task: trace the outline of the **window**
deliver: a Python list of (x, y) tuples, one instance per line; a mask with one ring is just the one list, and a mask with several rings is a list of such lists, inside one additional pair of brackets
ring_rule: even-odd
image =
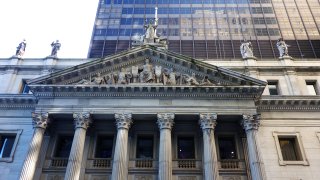
[(195, 150), (194, 137), (178, 137), (178, 142), (177, 140), (178, 147), (177, 145), (178, 151), (178, 159), (195, 159)]
[(147, 158), (152, 159), (153, 157), (153, 137), (151, 136), (141, 136), (137, 138), (136, 154), (136, 158)]
[(30, 92), (30, 89), (26, 82), (28, 80), (22, 80), (22, 84), (21, 88), (20, 93), (27, 94)]
[(218, 140), (219, 151), (220, 159), (237, 159), (237, 154), (235, 141), (234, 137), (219, 137)]
[(309, 96), (310, 95), (318, 95), (317, 86), (316, 85), (316, 81), (306, 81), (307, 88)]
[(73, 136), (65, 135), (61, 136), (59, 136), (58, 139), (56, 146), (54, 157), (64, 158), (68, 158), (71, 150), (73, 138)]
[(22, 132), (22, 130), (0, 130), (0, 162), (2, 161), (7, 162), (11, 162), (13, 161), (13, 157), (18, 140)]
[(289, 133), (281, 132), (274, 132), (273, 135), (275, 139), (277, 151), (278, 152), (279, 162), (280, 165), (309, 165), (305, 155), (304, 151), (300, 137), (300, 134), (297, 132), (287, 132)]
[(279, 95), (278, 82), (279, 81), (268, 81), (268, 87), (270, 96), (271, 95)]
[(113, 146), (113, 136), (98, 136), (96, 147), (95, 154), (95, 158), (112, 158)]

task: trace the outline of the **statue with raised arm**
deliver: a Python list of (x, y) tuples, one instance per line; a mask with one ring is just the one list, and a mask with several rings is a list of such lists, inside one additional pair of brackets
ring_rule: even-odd
[(289, 56), (288, 51), (288, 49), (289, 45), (285, 43), (286, 42), (282, 39), (284, 38), (279, 38), (277, 41), (276, 45), (279, 51), (279, 56), (281, 57), (285, 56)]
[(146, 32), (144, 38), (144, 43), (155, 43), (155, 39), (158, 38), (156, 34), (156, 28), (157, 26), (152, 24), (151, 20), (148, 24), (149, 25), (144, 25), (144, 26), (146, 30)]
[(61, 44), (58, 39), (57, 41), (56, 39), (55, 43), (54, 40), (51, 44), (52, 49), (50, 57), (51, 56), (52, 56), (56, 57), (57, 55), (58, 50), (60, 50)]
[(253, 49), (252, 45), (250, 41), (245, 40), (244, 43), (243, 41), (240, 47), (240, 51), (243, 59), (249, 58), (253, 58), (254, 57), (253, 53)]
[(26, 47), (26, 41), (24, 38), (23, 41), (20, 43), (19, 44), (17, 48), (16, 49), (16, 56), (18, 56), (20, 58), (24, 55)]

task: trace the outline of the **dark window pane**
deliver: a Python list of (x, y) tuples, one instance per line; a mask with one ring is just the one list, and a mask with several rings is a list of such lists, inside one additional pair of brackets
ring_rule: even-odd
[(153, 137), (138, 137), (137, 141), (137, 145), (136, 156), (138, 158), (153, 158)]
[(98, 141), (97, 141), (95, 157), (98, 158), (110, 158), (112, 157), (113, 145), (113, 137), (111, 136), (100, 136), (99, 138), (98, 136)]
[(179, 137), (178, 140), (178, 159), (195, 159), (195, 150), (194, 137)]
[(279, 95), (278, 88), (278, 82), (268, 82), (268, 86), (270, 95)]
[(15, 139), (15, 135), (3, 135), (5, 136), (0, 136), (0, 158), (3, 158), (10, 157), (10, 156), (12, 149)]
[(235, 141), (233, 137), (219, 137), (218, 139), (219, 147), (220, 159), (237, 159), (237, 153), (236, 148)]
[(279, 138), (279, 142), (283, 159), (283, 160), (288, 161), (297, 161), (302, 159), (298, 157), (300, 156), (299, 155), (297, 151), (296, 140), (295, 138)]
[(69, 156), (72, 144), (73, 138), (72, 136), (60, 136), (58, 140), (56, 148), (55, 157), (68, 158)]

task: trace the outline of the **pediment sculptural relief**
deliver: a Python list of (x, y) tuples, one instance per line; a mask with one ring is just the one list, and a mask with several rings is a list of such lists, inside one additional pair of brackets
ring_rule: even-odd
[(105, 74), (98, 73), (94, 76), (87, 79), (82, 79), (74, 84), (81, 85), (112, 85), (119, 84), (123, 85), (134, 84), (143, 84), (164, 85), (181, 85), (204, 86), (208, 86), (218, 84), (211, 81), (206, 75), (204, 78), (200, 79), (196, 77), (195, 73), (188, 74), (184, 73), (178, 72), (173, 68), (162, 67), (161, 65), (154, 65), (151, 63), (149, 58), (146, 58), (143, 65), (138, 65), (132, 66), (128, 68), (123, 67), (118, 71)]

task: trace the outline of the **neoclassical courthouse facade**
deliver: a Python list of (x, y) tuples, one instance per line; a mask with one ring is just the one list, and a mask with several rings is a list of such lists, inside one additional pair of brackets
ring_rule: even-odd
[[(209, 47), (210, 41), (206, 42), (206, 58), (201, 59), (189, 56), (200, 51), (198, 46), (184, 54), (171, 51), (167, 39), (157, 35), (158, 19), (156, 7), (154, 21), (144, 25), (144, 35), (132, 39), (132, 48), (103, 57), (92, 59), (63, 59), (56, 56), (60, 45), (57, 40), (53, 45), (51, 56), (41, 59), (24, 59), (23, 54), (26, 47), (26, 41), (21, 42), (14, 57), (0, 60), (0, 180), (184, 180), (317, 180), (320, 176), (320, 59), (292, 58), (288, 52), (288, 45), (280, 38), (274, 46), (279, 48), (280, 58), (263, 58), (275, 56), (267, 53), (259, 58), (254, 57), (253, 42), (243, 41), (236, 59), (234, 45), (232, 59), (210, 59), (208, 55), (214, 49)], [(100, 54), (98, 42), (94, 33), (91, 55)], [(120, 44), (113, 46), (103, 42), (103, 49), (120, 48)], [(312, 52), (316, 56), (320, 46), (312, 46)], [(107, 2), (106, 7), (119, 1), (107, 1), (102, 2)], [(188, 42), (181, 40), (181, 49)], [(294, 48), (290, 53), (299, 54)], [(199, 7), (195, 7), (196, 12), (199, 16)], [(265, 47), (259, 46), (262, 52)], [(222, 46), (224, 54), (226, 49)]]
[(76, 179), (87, 180), (245, 180), (315, 180), (320, 178), (320, 100), (319, 96), (320, 68), (320, 59), (294, 59), (288, 56), (277, 59), (261, 59), (253, 58), (207, 61), (195, 59), (146, 43), (140, 46), (109, 56), (97, 59), (63, 59), (52, 57), (41, 59), (26, 59), (15, 57), (0, 60), (0, 143), (0, 179), (7, 180), (21, 179), (26, 180), (38, 179), (45, 180)]

